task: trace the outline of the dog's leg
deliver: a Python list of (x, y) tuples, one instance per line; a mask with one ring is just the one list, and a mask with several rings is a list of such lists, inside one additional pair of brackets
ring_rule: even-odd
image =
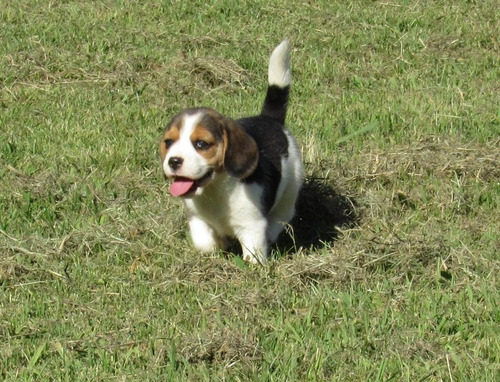
[(300, 153), (296, 143), (289, 133), (287, 135), (289, 146), (289, 156), (282, 164), (283, 169), (282, 176), (282, 181), (280, 185), (281, 195), (270, 213), (268, 218), (269, 222), (269, 239), (271, 243), (275, 242), (287, 223), (290, 222), (295, 214), (295, 207), (303, 177), (303, 169), (300, 157)]
[(271, 213), (269, 217), (269, 229), (268, 233), (270, 242), (273, 243), (275, 242), (287, 223), (289, 223), (295, 214), (295, 202), (297, 195), (298, 191), (298, 187), (296, 187), (296, 190), (289, 195), (284, 195), (283, 199), (275, 207)]
[(278, 221), (270, 222), (269, 229), (269, 241), (274, 244), (277, 240), (280, 234), (283, 230), (286, 223), (287, 224), (286, 218), (282, 220)]
[(220, 248), (222, 242), (213, 228), (211, 227), (204, 221), (197, 216), (191, 216), (189, 219), (190, 232), (193, 244), (196, 249), (201, 252), (204, 253), (212, 252)]
[(262, 224), (262, 227), (256, 226), (249, 227), (242, 229), (237, 233), (237, 237), (241, 245), (242, 249), (243, 259), (254, 264), (267, 264), (268, 249), (268, 245), (266, 233), (266, 224)]

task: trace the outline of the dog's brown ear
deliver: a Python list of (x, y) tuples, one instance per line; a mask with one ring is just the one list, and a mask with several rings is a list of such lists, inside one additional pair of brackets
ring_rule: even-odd
[(254, 139), (240, 126), (234, 120), (224, 117), (223, 122), (224, 158), (224, 169), (231, 175), (238, 178), (243, 179), (251, 175), (255, 170), (258, 164), (259, 154), (257, 145)]

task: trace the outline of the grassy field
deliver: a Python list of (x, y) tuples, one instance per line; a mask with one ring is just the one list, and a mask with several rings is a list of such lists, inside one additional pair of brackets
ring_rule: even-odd
[[(250, 381), (495, 381), (500, 374), (500, 11), (497, 1), (278, 1), (271, 5), (268, 1), (5, 1), (0, 10), (0, 380), (135, 381)], [(181, 201), (168, 196), (168, 186), (162, 177), (157, 146), (163, 128), (173, 114), (188, 106), (209, 106), (233, 117), (255, 114), (260, 109), (266, 87), (267, 59), (273, 47), (286, 37), (293, 43), (293, 86), (287, 123), (302, 147), (307, 177), (299, 202), (297, 218), (273, 252), (275, 259), (266, 267), (247, 266), (237, 255), (222, 252), (200, 257), (190, 245)]]

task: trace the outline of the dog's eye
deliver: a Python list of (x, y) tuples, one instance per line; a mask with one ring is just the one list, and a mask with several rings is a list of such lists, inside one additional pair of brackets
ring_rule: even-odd
[(195, 148), (198, 150), (207, 150), (209, 147), (210, 149), (211, 144), (205, 141), (201, 140), (196, 140), (194, 143)]
[(169, 149), (172, 145), (175, 142), (171, 139), (167, 139), (164, 141), (166, 149)]

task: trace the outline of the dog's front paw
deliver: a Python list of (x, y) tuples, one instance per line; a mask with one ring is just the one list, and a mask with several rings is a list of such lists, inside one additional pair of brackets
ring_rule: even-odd
[(212, 228), (205, 222), (197, 217), (194, 216), (190, 218), (189, 223), (191, 238), (194, 246), (196, 250), (202, 253), (209, 253), (218, 250), (222, 244), (213, 228)]
[(248, 262), (256, 265), (258, 264), (262, 265), (266, 265), (267, 263), (267, 256), (259, 254), (254, 254), (249, 252), (243, 254), (243, 259)]

